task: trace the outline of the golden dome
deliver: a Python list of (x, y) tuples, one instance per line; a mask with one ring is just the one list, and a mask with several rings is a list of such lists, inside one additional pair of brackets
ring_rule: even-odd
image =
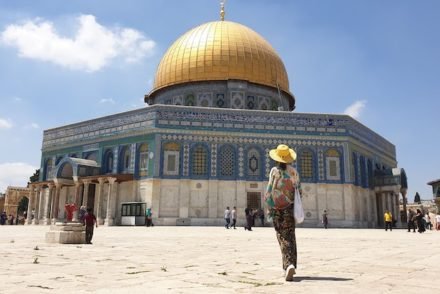
[(150, 94), (164, 87), (188, 82), (237, 79), (274, 87), (287, 92), (290, 96), (288, 77), (283, 63), (277, 53), (267, 41), (251, 29), (238, 23), (226, 21), (215, 21), (203, 24), (189, 31), (182, 36), (170, 47), (161, 60), (156, 73), (153, 89)]

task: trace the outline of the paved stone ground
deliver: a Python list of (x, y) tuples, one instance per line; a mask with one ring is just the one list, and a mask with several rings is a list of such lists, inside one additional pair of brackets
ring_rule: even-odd
[(211, 293), (440, 293), (440, 284), (437, 279), (440, 265), (440, 231), (429, 231), (424, 234), (408, 233), (404, 230), (385, 231), (366, 229), (296, 229), (299, 254), (298, 267), (294, 282), (284, 282), (279, 248), (273, 228), (257, 228), (252, 232), (245, 231), (242, 227), (236, 230), (227, 230), (221, 227), (99, 227), (95, 232), (93, 245), (66, 245), (45, 243), (45, 233), (50, 229), (45, 226), (0, 226), (0, 263), (3, 270), (0, 279), (0, 293)]

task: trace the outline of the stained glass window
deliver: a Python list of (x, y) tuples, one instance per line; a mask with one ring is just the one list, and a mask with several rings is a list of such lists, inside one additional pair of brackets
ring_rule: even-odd
[(139, 149), (139, 174), (142, 176), (146, 176), (148, 172), (148, 145), (146, 144), (142, 144)]
[(199, 145), (194, 148), (192, 152), (192, 174), (196, 176), (207, 176), (208, 174), (208, 155), (207, 151), (204, 147)]
[(304, 151), (301, 153), (300, 162), (300, 166), (301, 178), (306, 179), (312, 179), (313, 177), (314, 172), (313, 167), (313, 154), (312, 152), (307, 150), (308, 151)]
[(327, 167), (326, 171), (327, 179), (330, 180), (340, 180), (341, 176), (340, 167), (340, 156), (339, 152), (335, 149), (329, 149), (326, 153), (326, 163)]
[(234, 169), (235, 171), (234, 165), (236, 161), (235, 158), (235, 153), (233, 147), (228, 145), (229, 146), (224, 146), (221, 150), (219, 155), (220, 163), (220, 175), (223, 176), (234, 176)]

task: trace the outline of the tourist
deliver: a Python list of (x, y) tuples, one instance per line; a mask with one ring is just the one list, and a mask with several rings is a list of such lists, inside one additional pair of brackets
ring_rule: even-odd
[(97, 223), (95, 215), (93, 213), (91, 208), (87, 208), (87, 212), (84, 217), (84, 224), (86, 228), (86, 237), (85, 235), (86, 240), (86, 244), (92, 244), (92, 242), (91, 242), (93, 237), (94, 225), (96, 225), (96, 229), (98, 227), (98, 223)]
[(225, 224), (225, 228), (228, 229), (229, 229), (231, 215), (231, 211), (230, 211), (229, 207), (230, 206), (226, 207), (226, 209), (224, 213)]
[(0, 223), (1, 225), (5, 225), (7, 219), (7, 215), (5, 211), (3, 211), (0, 216)]
[(429, 215), (429, 211), (428, 211), (425, 216), (424, 218), (426, 225), (425, 227), (430, 230), (432, 230), (432, 226), (431, 219)]
[(232, 226), (235, 230), (236, 228), (236, 220), (237, 216), (236, 207), (234, 206), (231, 212), (232, 222), (231, 228)]
[(436, 222), (436, 229), (439, 230), (440, 230), (440, 214), (437, 214), (435, 218)]
[(154, 226), (153, 222), (152, 221), (152, 212), (151, 208), (147, 208), (146, 211), (146, 225), (147, 227)]
[(417, 209), (416, 218), (417, 225), (418, 227), (418, 232), (421, 233), (425, 232), (425, 227), (423, 222), (424, 222), (423, 216), (424, 216), (420, 209)]
[(413, 210), (409, 209), (408, 211), (407, 220), (407, 226), (408, 232), (410, 232), (412, 227), (414, 234), (415, 232), (415, 214)]
[(264, 218), (265, 220), (264, 210), (260, 208), (259, 211), (259, 213), (258, 214), (260, 219), (261, 225), (262, 226), (264, 227)]
[(80, 208), (79, 213), (79, 219), (82, 224), (84, 224), (84, 219), (85, 215), (87, 212), (86, 208), (83, 204)]
[(252, 220), (253, 222), (252, 210), (250, 208), (246, 208), (245, 211), (246, 224), (244, 228), (246, 229), (244, 230), (252, 231)]
[(323, 224), (325, 229), (329, 228), (328, 227), (328, 217), (327, 212), (325, 209), (322, 216), (322, 222)]
[(295, 192), (297, 188), (300, 193), (299, 174), (290, 164), (296, 159), (296, 153), (286, 145), (278, 145), (276, 149), (270, 150), (269, 155), (277, 164), (270, 170), (269, 179), (265, 196), (265, 201), (269, 208), (269, 213), (272, 218), (277, 237), (280, 247), (282, 255), (282, 266), (285, 271), (285, 281), (293, 281), (293, 277), (297, 264), (297, 250), (295, 232), (295, 221), (293, 213)]
[(14, 219), (14, 215), (10, 214), (8, 218), (8, 223), (9, 225), (13, 225)]
[(389, 230), (387, 229), (389, 228), (391, 232), (392, 230), (392, 225), (393, 217), (390, 211), (388, 210), (386, 210), (384, 216), (385, 227), (385, 231)]

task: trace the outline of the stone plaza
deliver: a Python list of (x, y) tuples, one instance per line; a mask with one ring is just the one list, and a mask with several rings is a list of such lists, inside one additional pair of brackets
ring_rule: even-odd
[(395, 229), (391, 232), (378, 229), (321, 229), (297, 228), (298, 258), (298, 270), (293, 282), (285, 282), (281, 265), (281, 255), (273, 227), (256, 227), (253, 232), (244, 231), (243, 227), (227, 230), (223, 227), (166, 227), (99, 227), (95, 230), (93, 245), (76, 245), (50, 244), (45, 242), (45, 235), (50, 229), (46, 226), (2, 226), (0, 242), (2, 273), (0, 293), (368, 293), (440, 293), (440, 284), (436, 278), (440, 261), (440, 252), (437, 247), (440, 242), (440, 232), (432, 230), (422, 234)]

